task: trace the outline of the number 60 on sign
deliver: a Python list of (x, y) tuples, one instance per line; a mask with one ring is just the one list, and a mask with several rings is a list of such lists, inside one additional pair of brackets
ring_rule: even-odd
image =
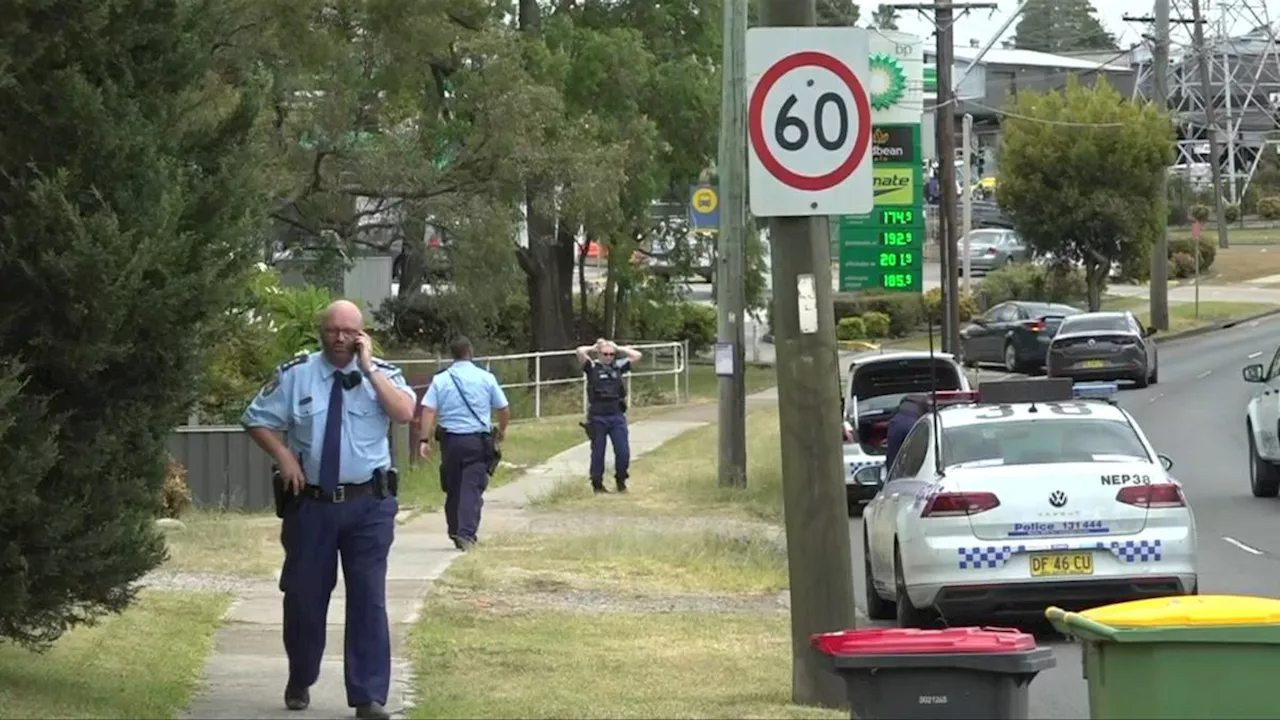
[(747, 50), (750, 210), (757, 217), (869, 214), (874, 206), (871, 148), (872, 119), (866, 82), (869, 75), (869, 32), (855, 28), (753, 28), (748, 31)]

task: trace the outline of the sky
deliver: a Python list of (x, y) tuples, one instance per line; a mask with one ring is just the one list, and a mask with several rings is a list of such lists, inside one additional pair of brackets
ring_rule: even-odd
[[(1091, 0), (1095, 13), (1107, 30), (1117, 37), (1122, 48), (1141, 41), (1141, 33), (1146, 29), (1141, 24), (1122, 21), (1123, 15), (1140, 16), (1152, 14), (1154, 5), (1151, 0)], [(1280, 0), (1230, 0), (1226, 2), (1215, 0), (1203, 0), (1204, 13), (1208, 19), (1215, 20), (1220, 16), (1227, 16), (1231, 32), (1244, 32), (1254, 25), (1253, 17), (1245, 8), (1245, 2), (1260, 16), (1275, 21), (1280, 19)], [(1019, 0), (998, 0), (999, 10), (973, 10), (956, 24), (955, 37), (957, 45), (968, 45), (971, 38), (985, 44), (1020, 4)], [(932, 23), (916, 11), (900, 11), (899, 30), (931, 38), (934, 30)], [(1190, 4), (1188, 0), (1171, 0), (1173, 16), (1190, 15)], [(863, 14), (868, 15), (875, 2), (862, 2)], [(1002, 38), (1007, 40), (1014, 35), (1015, 22)], [(1184, 31), (1179, 27), (1174, 34), (1175, 41)], [(889, 0), (892, 5), (902, 0)]]

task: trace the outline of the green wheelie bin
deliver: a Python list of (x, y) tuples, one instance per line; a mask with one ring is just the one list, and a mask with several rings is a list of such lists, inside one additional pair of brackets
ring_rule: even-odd
[(1088, 688), (1090, 716), (1093, 720), (1205, 720), (1280, 718), (1280, 696), (1275, 686), (1280, 660), (1280, 600), (1262, 597), (1203, 595), (1148, 599), (1105, 606), (1078, 613), (1050, 607), (1045, 615), (1057, 630), (1081, 640), (1083, 669)]

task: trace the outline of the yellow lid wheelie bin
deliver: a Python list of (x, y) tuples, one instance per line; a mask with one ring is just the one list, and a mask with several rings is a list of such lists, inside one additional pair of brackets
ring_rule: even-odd
[(1081, 640), (1083, 669), (1088, 686), (1090, 717), (1094, 720), (1185, 720), (1211, 718), (1215, 720), (1280, 718), (1280, 694), (1274, 686), (1280, 662), (1280, 599), (1247, 596), (1201, 595), (1149, 599), (1109, 605), (1074, 614), (1052, 606), (1044, 613), (1057, 630)]

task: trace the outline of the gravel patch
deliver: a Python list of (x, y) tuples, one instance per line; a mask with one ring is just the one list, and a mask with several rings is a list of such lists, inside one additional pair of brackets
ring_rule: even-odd
[(241, 577), (227, 575), (162, 571), (152, 571), (137, 582), (137, 586), (151, 589), (193, 592), (242, 594), (262, 584), (262, 581)]
[(555, 592), (509, 593), (490, 596), (462, 595), (449, 591), (455, 598), (478, 609), (498, 613), (515, 613), (533, 611), (563, 611), (587, 613), (638, 613), (653, 614), (676, 613), (744, 614), (783, 613), (790, 611), (789, 593), (741, 595), (679, 594), (639, 594), (619, 595), (603, 591), (574, 589)]

